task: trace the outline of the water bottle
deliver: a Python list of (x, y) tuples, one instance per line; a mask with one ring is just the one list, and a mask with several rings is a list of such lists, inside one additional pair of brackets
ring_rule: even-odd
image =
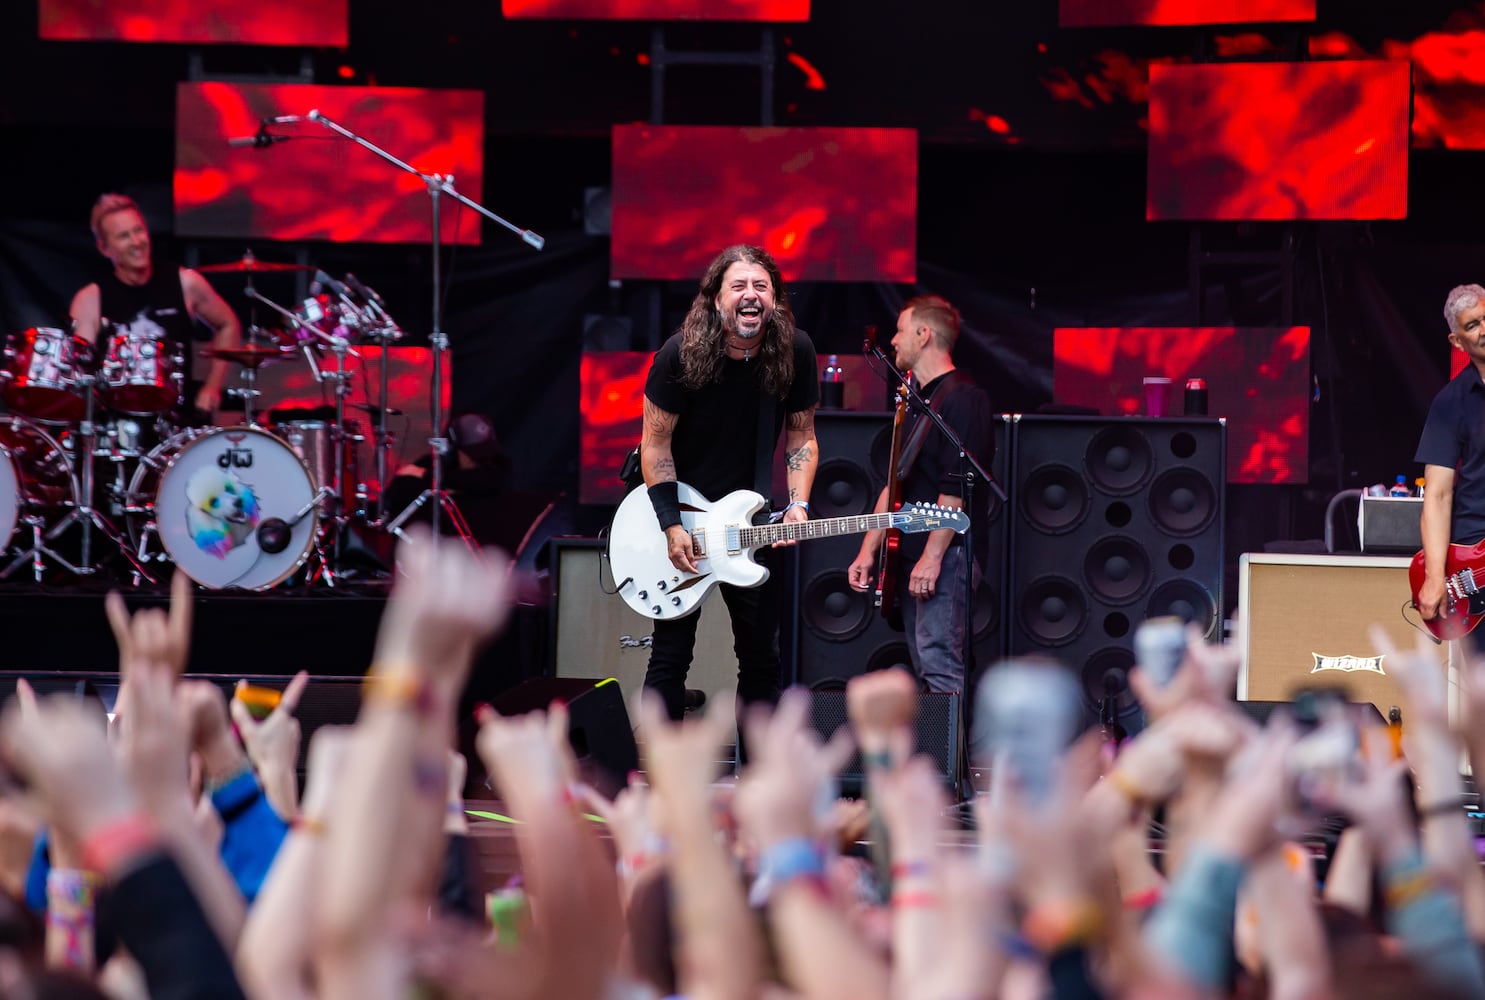
[(841, 409), (844, 405), (844, 389), (843, 372), (837, 355), (829, 355), (820, 384), (820, 407), (828, 409)]
[(1411, 491), (1407, 483), (1407, 478), (1403, 475), (1398, 475), (1394, 484), (1389, 491), (1389, 495), (1394, 498), (1406, 498), (1411, 496)]

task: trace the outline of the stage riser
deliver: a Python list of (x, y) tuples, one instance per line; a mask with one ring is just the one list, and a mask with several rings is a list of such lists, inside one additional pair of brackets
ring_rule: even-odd
[[(190, 673), (291, 675), (303, 668), (316, 675), (349, 676), (363, 675), (372, 658), (373, 646), (385, 599), (378, 596), (301, 598), (279, 591), (250, 595), (209, 595), (197, 597), (189, 669)], [(117, 669), (117, 649), (106, 618), (101, 594), (0, 594), (0, 671), (108, 671)], [(164, 599), (128, 599), (131, 607), (166, 607)]]

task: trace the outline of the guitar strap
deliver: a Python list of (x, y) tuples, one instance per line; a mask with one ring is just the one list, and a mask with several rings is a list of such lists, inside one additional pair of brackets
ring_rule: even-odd
[[(934, 429), (932, 420), (920, 414), (916, 420), (912, 430), (903, 447), (897, 467), (896, 474), (899, 481), (906, 480), (929, 434)], [(929, 409), (936, 413), (941, 413), (942, 402), (954, 386), (972, 382), (971, 377), (961, 369), (955, 368), (944, 376), (941, 381), (935, 388), (932, 396), (928, 403)]]

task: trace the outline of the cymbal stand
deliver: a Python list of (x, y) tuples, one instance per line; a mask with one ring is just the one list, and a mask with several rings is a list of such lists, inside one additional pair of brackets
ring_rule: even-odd
[(432, 533), (435, 540), (440, 536), (440, 514), (446, 512), (464, 544), (477, 554), (478, 549), (463, 517), (450, 495), (443, 487), (443, 463), (450, 447), (443, 426), (442, 395), (445, 357), (448, 350), (448, 338), (442, 327), (442, 297), (440, 203), (442, 195), (447, 195), (521, 237), (524, 242), (538, 250), (544, 248), (544, 238), (529, 230), (523, 230), (459, 192), (452, 176), (424, 173), (322, 114), (316, 109), (303, 116), (354, 142), (396, 167), (421, 179), (429, 195), (431, 212), (431, 294), (432, 300), (430, 342), (433, 352), (431, 465), (431, 485), (385, 526), (388, 531), (405, 538), (402, 526), (424, 505), (432, 501), (430, 512)]
[[(97, 426), (94, 420), (96, 403), (93, 388), (99, 379), (95, 373), (78, 373), (74, 382), (84, 390), (85, 414), (79, 428), (77, 453), (81, 464), (81, 470), (73, 475), (79, 501), (68, 514), (44, 533), (41, 519), (31, 514), (23, 518), (32, 531), (32, 546), (19, 554), (0, 574), (0, 579), (6, 578), (29, 559), (35, 581), (41, 582), (45, 558), (50, 558), (69, 572), (83, 577), (98, 572), (92, 561), (92, 533), (95, 528), (121, 552), (137, 573), (152, 583), (156, 582), (135, 557), (128, 544), (102, 513), (92, 506), (95, 488), (93, 463), (97, 437)], [(80, 566), (75, 565), (45, 543), (56, 541), (74, 522), (80, 525)]]

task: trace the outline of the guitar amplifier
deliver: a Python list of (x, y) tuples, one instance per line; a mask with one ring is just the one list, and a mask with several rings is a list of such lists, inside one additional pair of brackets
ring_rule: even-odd
[(1358, 525), (1361, 551), (1369, 553), (1404, 553), (1411, 555), (1422, 548), (1421, 529), (1421, 514), (1423, 501), (1422, 497), (1374, 497), (1362, 495), (1359, 506)]
[[(1392, 706), (1403, 704), (1385, 658), (1372, 648), (1366, 633), (1369, 625), (1378, 623), (1398, 650), (1413, 651), (1418, 633), (1402, 612), (1412, 599), (1408, 575), (1409, 557), (1265, 554), (1243, 554), (1240, 559), (1239, 602), (1245, 650), (1238, 683), (1238, 700), (1289, 701), (1301, 687), (1343, 689), (1348, 701), (1371, 702), (1385, 718)], [(1440, 671), (1447, 671), (1448, 645), (1429, 646)]]

